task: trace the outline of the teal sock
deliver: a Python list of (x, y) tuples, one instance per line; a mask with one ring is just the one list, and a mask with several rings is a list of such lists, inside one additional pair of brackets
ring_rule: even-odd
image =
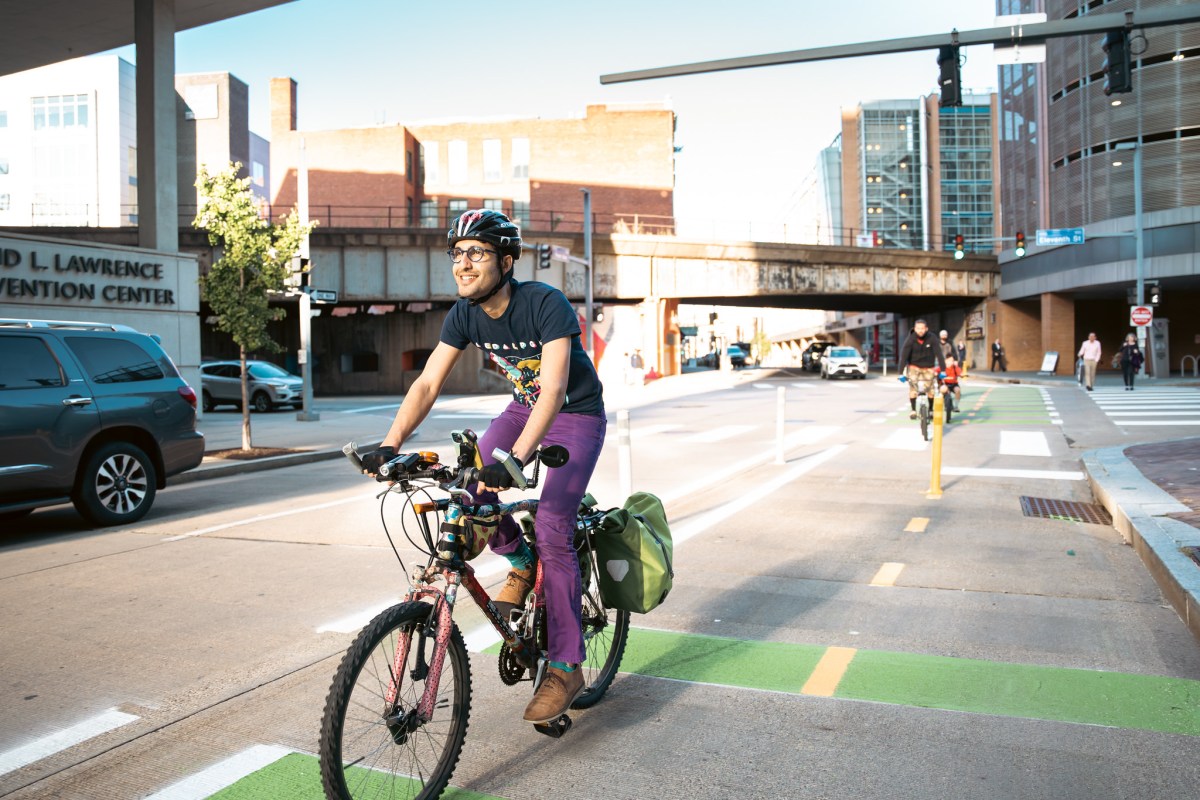
[(524, 539), (520, 540), (518, 549), (515, 552), (505, 555), (513, 569), (519, 571), (523, 571), (529, 569), (533, 564), (533, 555)]
[(574, 671), (577, 667), (567, 664), (566, 662), (554, 661), (549, 662), (549, 666), (568, 672)]

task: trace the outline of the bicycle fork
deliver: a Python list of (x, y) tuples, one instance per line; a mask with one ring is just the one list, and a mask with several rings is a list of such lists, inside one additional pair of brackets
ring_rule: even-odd
[[(387, 708), (386, 722), (397, 743), (403, 743), (407, 735), (432, 719), (436, 704), (442, 670), (452, 629), (452, 610), (458, 584), (448, 578), (448, 586), (444, 594), (428, 586), (409, 594), (408, 601), (430, 598), (434, 601), (429, 617), (416, 631), (416, 660), (407, 677), (415, 682), (424, 680), (425, 684), (421, 698), (416, 707), (408, 711), (396, 707), (404, 680), (408, 659), (413, 643), (413, 631), (402, 634), (393, 658), (390, 682), (384, 694)], [(435, 632), (432, 655), (428, 655), (429, 632), (431, 626)]]

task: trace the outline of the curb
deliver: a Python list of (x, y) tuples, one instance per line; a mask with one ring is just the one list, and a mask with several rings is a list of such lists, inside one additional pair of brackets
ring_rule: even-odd
[(209, 466), (201, 466), (170, 478), (167, 483), (171, 486), (190, 483), (198, 481), (310, 463), (344, 457), (340, 449), (333, 450), (320, 450), (240, 461), (232, 460)]
[(1200, 530), (1164, 515), (1191, 510), (1143, 476), (1123, 453), (1128, 445), (1087, 451), (1081, 460), (1096, 499), (1112, 514), (1114, 527), (1135, 550), (1167, 599), (1196, 638), (1200, 641), (1200, 566), (1183, 552), (1183, 547), (1200, 547)]

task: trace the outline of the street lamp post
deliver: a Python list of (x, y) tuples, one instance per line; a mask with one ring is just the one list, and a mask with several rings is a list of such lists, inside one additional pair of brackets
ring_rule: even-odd
[(592, 274), (593, 270), (591, 192), (586, 188), (580, 188), (583, 195), (583, 228), (584, 260), (586, 261), (585, 274), (584, 348), (594, 363), (595, 357), (593, 350), (592, 321), (593, 313), (593, 297)]
[[(1116, 144), (1115, 150), (1133, 150), (1134, 186), (1135, 245), (1136, 304), (1140, 306), (1144, 304), (1144, 238), (1142, 176), (1142, 145), (1133, 141)], [(1138, 326), (1136, 331), (1139, 350), (1146, 354), (1146, 326)], [(1146, 358), (1138, 371), (1145, 375)]]

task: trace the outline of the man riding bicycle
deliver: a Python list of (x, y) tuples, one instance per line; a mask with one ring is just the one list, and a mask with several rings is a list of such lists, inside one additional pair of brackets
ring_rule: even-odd
[(927, 392), (932, 400), (938, 369), (944, 373), (946, 365), (941, 346), (930, 333), (926, 321), (919, 318), (903, 344), (898, 361), (903, 367), (908, 388), (911, 411), (909, 419), (917, 419), (916, 403), (918, 382), (924, 381)]
[[(497, 501), (496, 492), (513, 487), (511, 473), (490, 455), (497, 448), (510, 453), (522, 465), (529, 461), (541, 443), (563, 445), (571, 455), (568, 463), (545, 476), (534, 531), (547, 605), (549, 670), (525, 712), (525, 721), (545, 723), (561, 716), (585, 687), (579, 665), (586, 655), (581, 630), (581, 577), (573, 545), (576, 513), (602, 449), (606, 427), (601, 384), (591, 360), (581, 345), (579, 318), (562, 291), (540, 282), (517, 282), (513, 277), (513, 263), (521, 254), (520, 229), (504, 215), (492, 210), (471, 210), (458, 217), (446, 236), (459, 299), (446, 315), (438, 344), (406, 396), (380, 448), (363, 457), (364, 470), (373, 474), (392, 457), (426, 417), (468, 344), (473, 344), (513, 382), (513, 399), (480, 438), (478, 450), (483, 460), (477, 502), (490, 503)], [(494, 604), (504, 616), (523, 605), (535, 579), (533, 556), (511, 517), (505, 517), (489, 540), (492, 551), (509, 559), (512, 569)]]

